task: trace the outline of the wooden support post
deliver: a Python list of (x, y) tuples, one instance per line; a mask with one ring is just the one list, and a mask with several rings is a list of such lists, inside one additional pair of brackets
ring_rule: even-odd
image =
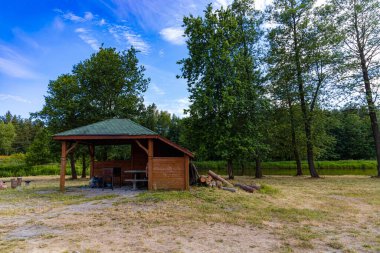
[(61, 162), (60, 179), (60, 191), (63, 192), (65, 191), (65, 184), (66, 166), (66, 161), (67, 153), (66, 148), (67, 150), (67, 145), (66, 141), (63, 141), (61, 145)]
[(190, 165), (189, 167), (190, 161), (189, 156), (185, 154), (184, 157), (184, 170), (185, 168), (184, 174), (185, 176), (184, 179), (185, 177), (184, 181), (185, 179), (184, 186), (185, 190), (189, 190), (189, 173)]
[(95, 149), (94, 145), (90, 144), (92, 145), (87, 146), (89, 147), (90, 161), (90, 178), (94, 177), (94, 161)]
[(148, 190), (152, 190), (153, 188), (153, 176), (152, 178), (153, 172), (153, 139), (148, 139)]

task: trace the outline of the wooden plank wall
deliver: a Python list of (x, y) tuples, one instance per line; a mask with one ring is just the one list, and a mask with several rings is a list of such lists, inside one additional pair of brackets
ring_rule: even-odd
[(153, 160), (152, 185), (153, 189), (169, 189), (184, 190), (186, 189), (186, 185), (184, 180), (185, 176), (185, 157), (154, 157)]

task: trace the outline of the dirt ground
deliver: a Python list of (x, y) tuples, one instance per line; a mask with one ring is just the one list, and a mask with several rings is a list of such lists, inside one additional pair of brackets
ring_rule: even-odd
[(31, 177), (32, 182), (30, 186), (17, 189), (0, 190), (0, 252), (7, 252), (380, 252), (380, 180), (366, 177), (350, 176), (328, 177), (316, 180), (305, 177), (296, 177), (272, 176), (259, 180), (247, 177), (236, 177), (238, 182), (262, 184), (263, 189), (253, 194), (243, 192), (231, 193), (216, 189), (193, 187), (190, 192), (151, 192), (120, 189), (110, 190), (90, 189), (85, 187), (87, 180), (67, 181), (68, 189), (64, 194), (58, 192), (58, 177)]

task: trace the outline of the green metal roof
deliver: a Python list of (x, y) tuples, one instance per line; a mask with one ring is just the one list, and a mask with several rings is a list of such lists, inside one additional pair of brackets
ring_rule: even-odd
[(56, 134), (55, 136), (69, 136), (90, 135), (131, 135), (129, 136), (138, 135), (157, 135), (157, 133), (134, 122), (128, 119), (111, 119), (103, 121), (70, 130)]

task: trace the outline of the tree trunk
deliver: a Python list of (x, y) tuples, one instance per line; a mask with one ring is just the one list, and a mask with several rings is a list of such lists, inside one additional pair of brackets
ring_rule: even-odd
[(291, 99), (288, 94), (288, 102), (290, 119), (291, 127), (292, 145), (293, 150), (294, 158), (296, 162), (297, 169), (296, 176), (302, 176), (303, 174), (302, 170), (301, 161), (299, 154), (298, 145), (297, 146), (296, 132), (295, 128), (294, 115), (292, 103)]
[(298, 45), (298, 39), (297, 34), (295, 17), (293, 17), (293, 34), (294, 42), (295, 60), (297, 76), (298, 91), (298, 95), (299, 95), (304, 124), (305, 131), (307, 143), (307, 155), (308, 165), (311, 177), (319, 178), (319, 176), (315, 168), (314, 161), (313, 145), (311, 129), (311, 125), (312, 121), (308, 111), (307, 105), (305, 99), (305, 93), (304, 82), (302, 76), (302, 71), (300, 59), (300, 53)]
[(82, 173), (81, 178), (86, 178), (86, 160), (85, 153), (83, 153), (82, 156)]
[(377, 163), (377, 176), (380, 177), (380, 137), (378, 123), (377, 119), (376, 108), (373, 98), (369, 75), (368, 73), (367, 60), (365, 55), (364, 48), (360, 40), (360, 33), (357, 21), (358, 18), (355, 12), (355, 23), (356, 37), (357, 47), (359, 51), (361, 67), (364, 84), (369, 115), (371, 123), (372, 134), (375, 144)]
[(233, 164), (231, 159), (228, 159), (227, 163), (227, 167), (228, 177), (230, 179), (234, 179), (233, 170)]
[(244, 162), (245, 161), (241, 162), (241, 176), (244, 176), (245, 172), (245, 166)]
[(261, 160), (259, 156), (255, 159), (256, 166), (255, 171), (255, 178), (261, 178), (263, 177), (261, 165)]
[(70, 154), (70, 161), (71, 169), (72, 179), (77, 179), (77, 174), (75, 166), (75, 159), (73, 150)]
[(108, 159), (108, 151), (107, 146), (104, 146), (103, 151), (103, 161), (107, 161)]

